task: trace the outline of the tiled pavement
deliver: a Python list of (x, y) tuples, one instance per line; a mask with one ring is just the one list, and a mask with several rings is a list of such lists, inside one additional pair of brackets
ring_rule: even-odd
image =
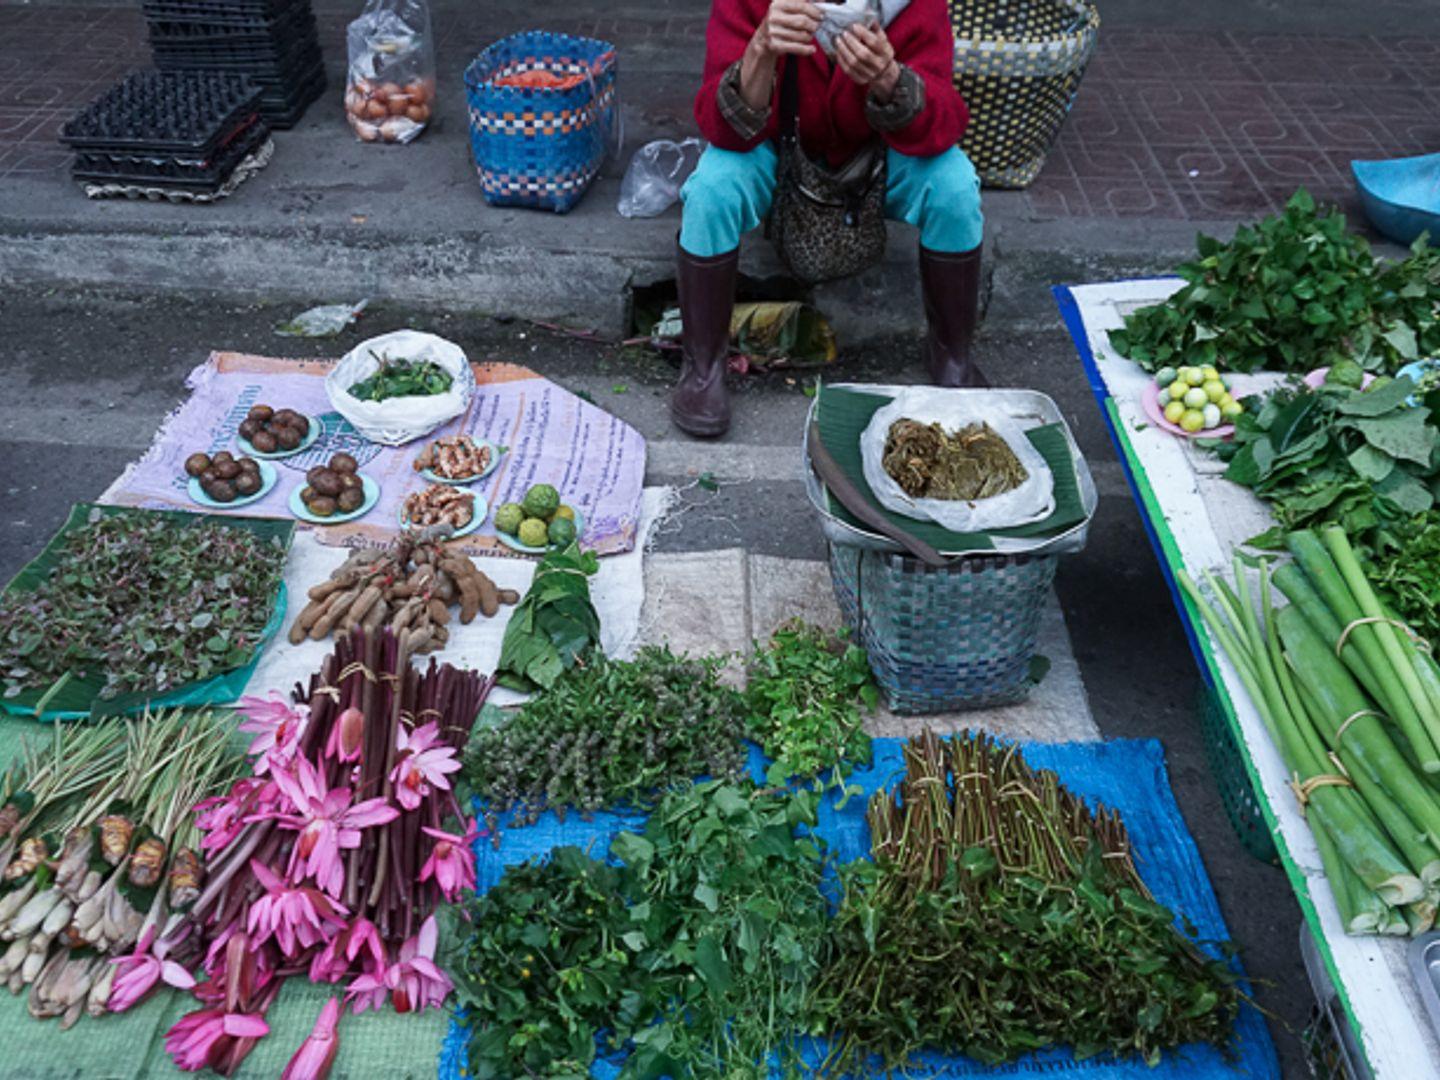
[[(1251, 217), (1274, 210), (1301, 184), (1325, 199), (1351, 204), (1350, 159), (1424, 153), (1440, 147), (1440, 38), (1178, 32), (1118, 27), (1101, 30), (1101, 43), (1076, 105), (1042, 175), (1025, 196), (1031, 217), (1148, 217), (1207, 220)], [(55, 138), (70, 113), (127, 71), (147, 64), (148, 52), (139, 5), (0, 2), (0, 176), (62, 175), (69, 156)], [(440, 71), (457, 73), (476, 50), (500, 35), (529, 25), (604, 36), (622, 49), (622, 97), (632, 134), (678, 133), (689, 126), (688, 80), (676, 73), (699, 70), (706, 0), (668, 0), (637, 11), (616, 4), (534, 2), (523, 4), (492, 2), (434, 4)], [(332, 79), (330, 94), (313, 111), (338, 98), (345, 24), (358, 6), (348, 0), (314, 0)]]

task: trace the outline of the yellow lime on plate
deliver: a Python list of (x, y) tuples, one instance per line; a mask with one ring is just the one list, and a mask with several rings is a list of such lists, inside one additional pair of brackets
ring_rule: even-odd
[(1187, 433), (1199, 432), (1204, 426), (1204, 415), (1199, 409), (1187, 409), (1180, 420), (1180, 427)]
[(1165, 407), (1163, 414), (1166, 420), (1173, 424), (1178, 424), (1186, 410), (1183, 402), (1177, 401), (1171, 401)]

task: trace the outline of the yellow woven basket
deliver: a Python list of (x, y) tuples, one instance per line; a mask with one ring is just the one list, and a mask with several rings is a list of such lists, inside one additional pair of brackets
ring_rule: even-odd
[(950, 14), (955, 36), (954, 83), (970, 108), (971, 121), (960, 145), (973, 162), (983, 183), (994, 188), (1025, 188), (1038, 176), (1047, 154), (1073, 102), (1098, 37), (1100, 14), (1091, 0), (950, 0)]

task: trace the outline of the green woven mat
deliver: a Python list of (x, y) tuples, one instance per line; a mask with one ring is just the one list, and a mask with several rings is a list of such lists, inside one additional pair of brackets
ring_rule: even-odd
[[(990, 534), (953, 532), (934, 523), (911, 518), (883, 507), (865, 480), (859, 438), (876, 411), (893, 399), (885, 395), (822, 386), (817, 414), (821, 440), (847, 476), (854, 481), (872, 506), (898, 527), (941, 551), (982, 550), (994, 548), (991, 536), (1020, 539), (1041, 538), (1060, 534), (1084, 521), (1086, 516), (1070, 445), (1062, 424), (1058, 423), (1031, 428), (1025, 434), (1050, 467), (1054, 483), (1055, 509), (1049, 517), (1028, 525), (994, 531)], [(874, 532), (852, 514), (827, 492), (831, 513), (853, 527), (869, 532)]]
[[(0, 1078), (11, 1080), (120, 1080), (185, 1075), (175, 1068), (164, 1048), (164, 1033), (182, 1016), (198, 1005), (190, 995), (167, 989), (158, 992), (143, 1005), (124, 1014), (82, 1018), (71, 1030), (61, 1033), (55, 1021), (38, 1022), (27, 1014), (25, 994), (13, 998), (0, 986)], [(448, 1012), (434, 1009), (419, 1015), (398, 1015), (387, 1007), (385, 1011), (343, 1016), (339, 1027), (340, 1045), (331, 1080), (429, 1080), (436, 1075), (438, 1055), (449, 1024)], [(299, 977), (289, 979), (267, 1017), (272, 1032), (255, 1047), (237, 1076), (257, 1080), (277, 1077), (312, 1027), (322, 1005), (335, 988), (313, 985)], [(19, 753), (22, 736), (45, 738), (47, 731), (30, 720), (0, 714), (0, 770)]]

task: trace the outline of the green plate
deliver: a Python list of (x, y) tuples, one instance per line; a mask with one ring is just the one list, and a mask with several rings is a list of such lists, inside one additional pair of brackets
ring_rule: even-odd
[(380, 485), (364, 472), (357, 474), (361, 477), (364, 502), (357, 510), (347, 513), (337, 513), (328, 517), (323, 517), (313, 514), (302, 500), (301, 493), (306, 485), (302, 482), (295, 486), (289, 500), (289, 509), (299, 519), (315, 525), (335, 525), (355, 520), (369, 512), (378, 502), (380, 494)]
[[(518, 552), (534, 555), (543, 555), (557, 546), (550, 544), (539, 546), (522, 544), (516, 537), (496, 529), (496, 536), (505, 545)], [(579, 509), (575, 509), (576, 542), (583, 539), (585, 524), (584, 515)]]
[(455, 486), (462, 486), (470, 484), (489, 476), (498, 466), (505, 449), (485, 439), (474, 439), (478, 445), (490, 448), (490, 460), (486, 468), (481, 472), (465, 478), (451, 478), (442, 476), (428, 468), (420, 470), (420, 475), (430, 482)]
[(275, 467), (267, 461), (258, 459), (257, 463), (262, 482), (261, 488), (252, 495), (239, 497), (229, 502), (220, 502), (213, 499), (204, 492), (198, 478), (190, 478), (187, 489), (191, 499), (200, 505), (210, 508), (225, 510), (235, 509), (257, 501), (269, 493), (275, 486), (278, 481), (278, 473)]
[(301, 413), (308, 422), (308, 432), (301, 444), (292, 450), (279, 450), (269, 453), (259, 451), (246, 439), (237, 432), (236, 437), (237, 445), (248, 455), (256, 458), (273, 460), (287, 458), (301, 453), (313, 446), (321, 434), (323, 425), (315, 418)]
[[(450, 534), (451, 538), (456, 538), (470, 535), (480, 528), (488, 514), (488, 503), (484, 495), (479, 493), (474, 493), (474, 501), (472, 505), (472, 517), (468, 523)], [(409, 521), (402, 504), (398, 517), (401, 527), (405, 529), (411, 529)]]
[[(282, 626), (288, 599), (282, 580), (277, 590), (270, 616), (248, 661), (203, 681), (180, 686), (159, 695), (137, 693), (102, 700), (97, 696), (104, 685), (103, 676), (72, 680), (51, 697), (43, 713), (36, 715), (36, 707), (47, 693), (45, 689), (30, 690), (14, 698), (0, 699), (0, 706), (9, 714), (42, 720), (75, 719), (91, 715), (135, 714), (149, 707), (203, 706), (228, 703), (239, 697), (252, 674), (265, 645)], [(278, 539), (288, 551), (294, 532), (294, 522), (277, 519), (204, 515), (183, 511), (164, 511), (81, 503), (74, 505), (67, 520), (38, 556), (20, 570), (6, 587), (3, 594), (36, 589), (56, 565), (67, 535), (88, 525), (92, 512), (101, 516), (144, 515), (169, 519), (180, 529), (207, 522), (252, 533), (261, 540)]]

